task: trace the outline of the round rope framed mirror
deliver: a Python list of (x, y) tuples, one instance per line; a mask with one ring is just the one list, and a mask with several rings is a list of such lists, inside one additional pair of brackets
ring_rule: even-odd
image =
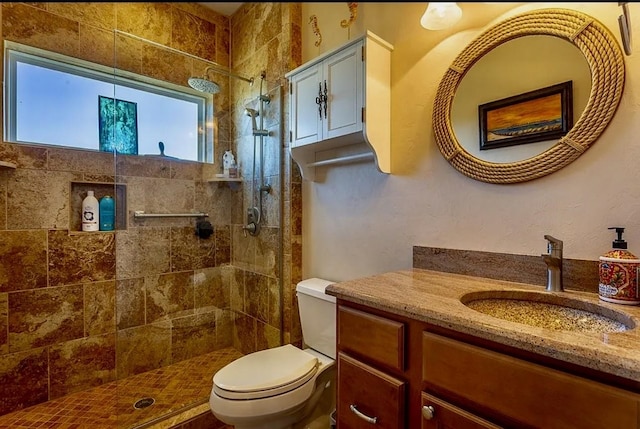
[[(439, 85), (434, 102), (433, 125), (436, 142), (441, 153), (453, 167), (467, 176), (480, 181), (499, 184), (517, 183), (536, 179), (552, 173), (571, 163), (589, 148), (603, 132), (616, 112), (624, 89), (625, 71), (623, 54), (614, 36), (605, 26), (590, 16), (576, 11), (561, 9), (543, 9), (520, 14), (489, 28), (467, 46), (455, 59), (445, 73)], [(473, 65), (494, 49), (506, 42), (525, 36), (545, 35), (560, 38), (574, 45), (584, 56), (591, 75), (591, 89), (584, 109), (571, 128), (549, 148), (528, 158), (511, 162), (496, 162), (484, 160), (470, 153), (459, 141), (451, 121), (454, 98), (462, 80)]]

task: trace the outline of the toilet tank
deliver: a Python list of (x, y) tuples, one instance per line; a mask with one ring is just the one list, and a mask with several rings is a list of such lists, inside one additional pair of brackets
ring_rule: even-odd
[(308, 347), (321, 353), (333, 359), (336, 359), (336, 298), (325, 293), (325, 287), (336, 282), (317, 278), (311, 278), (298, 283), (296, 289), (304, 344)]

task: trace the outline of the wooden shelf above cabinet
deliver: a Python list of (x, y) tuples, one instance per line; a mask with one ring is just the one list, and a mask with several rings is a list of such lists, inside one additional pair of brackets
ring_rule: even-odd
[(18, 166), (14, 163), (6, 161), (0, 161), (0, 169), (16, 169), (17, 167)]

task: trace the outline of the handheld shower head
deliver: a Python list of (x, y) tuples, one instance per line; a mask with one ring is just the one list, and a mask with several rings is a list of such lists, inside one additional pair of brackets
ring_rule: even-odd
[(245, 107), (245, 113), (246, 115), (251, 117), (254, 118), (258, 116), (259, 116), (259, 112), (253, 108)]
[(259, 115), (259, 112), (253, 108), (245, 107), (245, 113), (246, 115), (251, 117), (252, 121), (252, 128), (254, 132), (258, 129), (256, 119)]
[(190, 77), (188, 80), (188, 84), (194, 89), (201, 92), (213, 94), (220, 92), (220, 88), (218, 84), (203, 77), (199, 78), (200, 77)]

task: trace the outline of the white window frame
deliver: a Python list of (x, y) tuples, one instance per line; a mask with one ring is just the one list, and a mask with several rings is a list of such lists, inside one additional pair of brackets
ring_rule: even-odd
[(198, 161), (213, 163), (213, 97), (186, 87), (124, 71), (37, 48), (6, 40), (4, 45), (5, 63), (4, 100), (4, 141), (28, 144), (43, 145), (39, 143), (17, 140), (16, 85), (17, 61), (61, 72), (122, 86), (195, 103), (198, 111)]

